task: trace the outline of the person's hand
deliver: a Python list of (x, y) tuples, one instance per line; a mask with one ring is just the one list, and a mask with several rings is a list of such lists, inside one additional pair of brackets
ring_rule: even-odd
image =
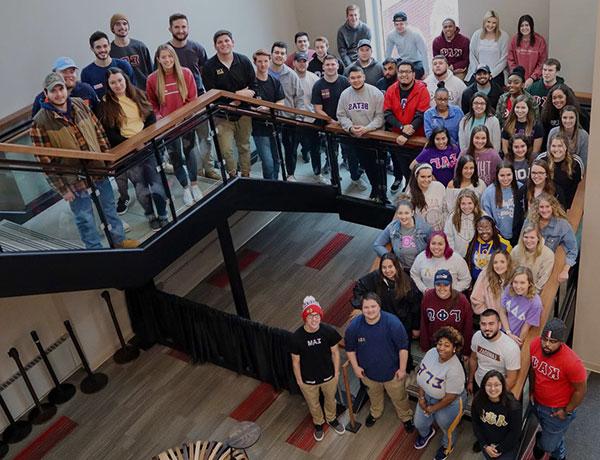
[(396, 139), (396, 143), (400, 145), (404, 145), (408, 140), (408, 138), (403, 135), (399, 135)]
[(509, 337), (515, 341), (519, 346), (520, 347), (522, 347), (523, 343), (522, 339), (518, 336), (512, 333), (508, 333)]
[(467, 390), (469, 394), (473, 394), (473, 383), (470, 379), (469, 382), (467, 384)]
[(403, 125), (402, 132), (404, 134), (410, 136), (414, 134), (415, 132), (415, 131), (414, 127), (410, 124), (405, 124), (407, 125)]
[(419, 397), (418, 403), (422, 410), (425, 412), (427, 407), (427, 404), (425, 399), (420, 399)]
[(361, 137), (365, 134), (367, 133), (367, 129), (365, 127), (361, 126), (352, 126), (350, 130), (353, 135), (357, 137)]
[(398, 380), (402, 380), (406, 378), (406, 371), (404, 371), (400, 369), (398, 369), (395, 374), (395, 378)]
[(484, 449), (487, 455), (492, 458), (496, 458), (500, 456), (501, 454), (496, 449), (494, 445), (486, 445)]
[(568, 270), (562, 270), (558, 275), (558, 277), (557, 278), (559, 283), (561, 283), (569, 279), (569, 274)]
[(420, 336), (420, 330), (412, 330), (412, 338), (415, 339), (419, 338)]
[(563, 421), (566, 420), (567, 416), (565, 409), (561, 408), (552, 412), (551, 417), (555, 417)]
[(256, 110), (262, 112), (269, 112), (270, 110), (270, 108), (265, 106), (260, 106), (256, 107)]
[(431, 405), (427, 405), (424, 410), (425, 414), (428, 415), (432, 415), (435, 411)]
[(365, 376), (364, 370), (362, 367), (358, 366), (357, 367), (353, 367), (353, 370), (356, 376), (360, 378), (364, 378)]
[(531, 77), (529, 78), (525, 81), (524, 86), (525, 88), (529, 88), (534, 82), (534, 81)]
[(242, 89), (235, 92), (237, 94), (241, 96), (248, 97), (254, 97), (255, 93), (256, 92), (252, 90), (247, 88), (246, 89)]
[(62, 196), (65, 201), (70, 202), (74, 201), (75, 197), (74, 193), (72, 191), (68, 191)]

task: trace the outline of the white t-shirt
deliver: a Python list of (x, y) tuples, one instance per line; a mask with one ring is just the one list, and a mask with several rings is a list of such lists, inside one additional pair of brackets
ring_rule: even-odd
[(447, 393), (459, 395), (463, 393), (465, 386), (465, 374), (459, 359), (456, 354), (446, 362), (440, 362), (437, 349), (434, 347), (427, 352), (422, 360), (417, 372), (417, 383), (419, 387), (423, 389), (428, 396), (437, 399), (442, 399)]
[(493, 341), (488, 340), (482, 336), (481, 331), (477, 331), (472, 337), (471, 346), (471, 351), (477, 353), (478, 366), (475, 375), (475, 381), (479, 386), (483, 378), (486, 373), (491, 370), (497, 370), (506, 376), (507, 371), (511, 370), (519, 370), (521, 365), (519, 345), (500, 330), (498, 334), (500, 337)]

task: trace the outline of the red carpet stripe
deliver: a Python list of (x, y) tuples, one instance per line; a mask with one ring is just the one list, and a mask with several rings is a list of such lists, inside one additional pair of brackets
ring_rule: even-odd
[[(240, 272), (244, 270), (251, 264), (259, 257), (260, 253), (246, 248), (243, 248), (238, 255), (238, 263)], [(218, 269), (213, 275), (208, 278), (208, 283), (216, 287), (225, 288), (229, 283), (229, 279), (225, 267), (223, 266)]]
[[(521, 458), (523, 460), (534, 460), (533, 452), (533, 448), (535, 444), (536, 440), (536, 437), (534, 433), (526, 449)], [(546, 458), (546, 456), (543, 457)]]
[[(304, 418), (291, 435), (287, 438), (286, 442), (298, 448), (308, 452), (314, 447), (317, 441), (315, 440), (313, 435), (314, 431), (314, 427), (311, 414)], [(326, 433), (329, 427), (326, 423), (323, 428)]]
[(68, 435), (78, 424), (66, 416), (61, 416), (60, 418), (26, 447), (18, 453), (14, 460), (38, 460), (42, 458)]
[(353, 236), (342, 233), (338, 233), (331, 238), (327, 244), (309, 260), (306, 264), (307, 267), (319, 270), (323, 268), (352, 240)]
[(334, 325), (338, 327), (342, 327), (346, 323), (353, 308), (352, 307), (350, 302), (353, 296), (353, 289), (356, 282), (352, 281), (333, 304), (326, 310), (323, 319), (324, 322)]
[(399, 428), (393, 435), (377, 458), (377, 460), (391, 460), (395, 459), (410, 460), (419, 460), (423, 451), (414, 448), (414, 442), (416, 438), (416, 431), (412, 434), (408, 435), (401, 424)]
[(239, 421), (256, 421), (262, 413), (266, 411), (277, 398), (279, 394), (270, 384), (262, 383), (229, 415), (232, 418)]
[(185, 362), (190, 364), (191, 360), (190, 356), (182, 351), (181, 351), (174, 349), (170, 349), (167, 353), (167, 355)]

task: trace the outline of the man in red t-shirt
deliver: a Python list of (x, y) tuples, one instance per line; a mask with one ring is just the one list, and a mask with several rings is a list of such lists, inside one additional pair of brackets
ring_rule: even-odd
[(575, 419), (575, 410), (581, 403), (587, 390), (586, 381), (587, 377), (585, 368), (577, 354), (564, 343), (568, 339), (569, 332), (564, 322), (557, 318), (552, 318), (544, 327), (541, 338), (535, 338), (530, 345), (531, 366), (530, 371), (530, 398), (541, 427), (541, 431), (537, 437), (533, 452), (535, 459), (541, 459), (547, 451), (551, 459), (566, 459), (566, 451), (564, 436), (570, 424)]

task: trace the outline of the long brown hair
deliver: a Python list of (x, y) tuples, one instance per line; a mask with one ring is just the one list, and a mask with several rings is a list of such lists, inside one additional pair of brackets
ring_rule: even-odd
[(534, 160), (531, 165), (530, 169), (530, 173), (527, 182), (527, 190), (526, 201), (525, 205), (528, 207), (530, 203), (534, 200), (535, 189), (535, 185), (531, 177), (531, 171), (534, 165), (543, 168), (546, 173), (546, 180), (545, 178), (543, 193), (554, 196), (556, 192), (556, 187), (552, 178), (552, 173), (547, 162), (544, 160)]
[[(508, 251), (500, 249), (493, 252), (485, 271), (485, 275), (488, 282), (489, 288), (493, 295), (497, 297), (501, 294), (502, 290), (506, 287), (511, 277), (512, 269), (512, 259)], [(507, 260), (507, 270), (503, 280), (494, 270), (493, 263), (498, 255), (503, 255)]]
[(399, 260), (393, 252), (388, 252), (381, 257), (379, 267), (380, 281), (377, 287), (377, 294), (381, 297), (383, 296), (385, 276), (383, 274), (382, 267), (384, 260), (390, 260), (393, 264), (396, 270), (396, 276), (394, 277), (395, 299), (403, 299), (411, 291), (411, 284), (408, 276), (401, 266)]
[(175, 75), (177, 83), (177, 87), (183, 102), (187, 101), (188, 92), (181, 65), (177, 55), (174, 49), (170, 44), (166, 43), (158, 46), (155, 55), (155, 60), (157, 63), (157, 97), (161, 106), (165, 103), (165, 91), (166, 73), (158, 59), (161, 52), (166, 51), (170, 53), (174, 60), (174, 66), (173, 71)]
[(517, 97), (514, 101), (511, 109), (506, 123), (504, 129), (510, 136), (514, 135), (516, 130), (516, 124), (518, 120), (515, 112), (515, 108), (518, 103), (524, 102), (528, 108), (528, 111), (526, 120), (525, 133), (527, 136), (531, 136), (535, 127), (535, 115), (533, 106), (531, 100), (524, 94)]
[(562, 142), (565, 148), (565, 156), (564, 160), (560, 166), (563, 171), (566, 172), (567, 176), (571, 179), (573, 172), (573, 164), (574, 160), (569, 148), (569, 143), (567, 137), (559, 132), (555, 134), (550, 138), (549, 147), (547, 154), (548, 165), (553, 179), (554, 175), (556, 164), (552, 155), (551, 151), (552, 143), (556, 141)]
[(456, 200), (455, 207), (453, 212), (452, 223), (455, 228), (459, 233), (461, 230), (462, 216), (462, 211), (460, 207), (461, 201), (463, 198), (467, 198), (471, 199), (474, 205), (473, 216), (473, 220), (474, 224), (481, 216), (482, 212), (477, 194), (473, 190), (464, 188), (460, 191), (458, 196)]
[(495, 203), (497, 208), (501, 208), (503, 203), (503, 198), (502, 187), (500, 183), (498, 178), (499, 174), (502, 169), (510, 169), (513, 176), (510, 187), (511, 187), (514, 202), (516, 203), (517, 194), (518, 190), (518, 184), (516, 179), (516, 175), (512, 163), (505, 159), (500, 162), (497, 166), (494, 180), (495, 194)]
[(416, 166), (412, 172), (409, 183), (409, 189), (410, 193), (411, 201), (415, 210), (423, 211), (427, 209), (427, 204), (424, 193), (421, 189), (418, 184), (418, 176), (419, 172), (425, 169), (429, 169), (433, 173), (433, 167), (428, 163), (421, 163)]
[(104, 126), (122, 128), (125, 118), (125, 114), (117, 96), (111, 88), (108, 82), (111, 75), (119, 74), (123, 76), (126, 86), (125, 95), (129, 98), (134, 101), (138, 109), (140, 117), (143, 122), (152, 112), (152, 107), (148, 101), (144, 92), (139, 89), (132, 84), (129, 78), (120, 68), (110, 67), (107, 72), (105, 85), (106, 91), (103, 101), (99, 109), (99, 118)]

